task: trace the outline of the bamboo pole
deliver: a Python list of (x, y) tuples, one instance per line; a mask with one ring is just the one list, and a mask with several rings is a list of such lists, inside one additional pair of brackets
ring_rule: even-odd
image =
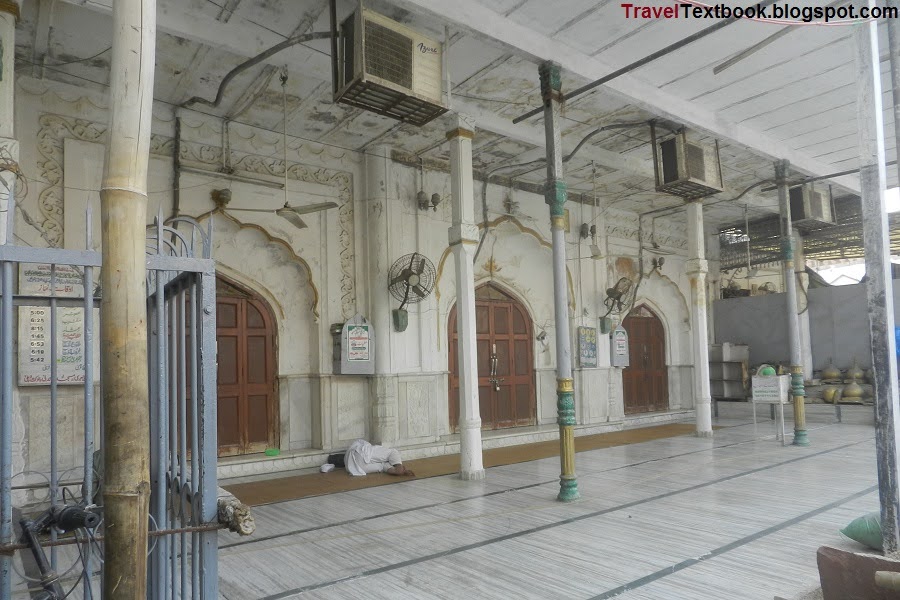
[(145, 230), (147, 206), (147, 181), (155, 56), (156, 0), (117, 0), (113, 5), (113, 42), (111, 72), (109, 134), (101, 196), (103, 255), (101, 321), (101, 343), (104, 422), (103, 433), (104, 475), (103, 490), (106, 544), (104, 578), (104, 598), (142, 600), (146, 598), (150, 447), (145, 272)]

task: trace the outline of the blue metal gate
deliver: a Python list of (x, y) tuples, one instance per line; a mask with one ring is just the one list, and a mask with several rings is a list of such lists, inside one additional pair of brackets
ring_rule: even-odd
[(217, 597), (217, 539), (215, 530), (197, 531), (216, 521), (217, 503), (216, 462), (217, 458), (215, 280), (214, 262), (209, 259), (211, 231), (204, 233), (194, 219), (178, 218), (170, 221), (171, 225), (187, 224), (189, 235), (162, 224), (161, 214), (148, 241), (155, 253), (148, 256), (148, 281), (149, 363), (151, 410), (151, 516), (157, 530), (183, 530), (171, 535), (158, 537), (151, 556), (148, 596), (155, 600), (180, 598), (213, 599)]
[[(98, 454), (103, 415), (93, 393), (99, 358), (94, 347), (95, 311), (100, 302), (94, 271), (101, 266), (101, 254), (92, 249), (91, 211), (88, 207), (84, 250), (13, 246), (13, 218), (7, 219), (7, 243), (0, 246), (0, 600), (50, 591), (50, 597), (93, 598), (101, 596), (103, 544), (102, 512), (102, 462)], [(215, 331), (215, 268), (210, 256), (212, 231), (185, 217), (163, 224), (161, 214), (148, 232), (147, 274), (151, 434), (151, 502), (148, 598), (155, 600), (182, 598), (216, 599), (217, 595), (217, 479)], [(26, 466), (23, 449), (43, 452), (42, 441), (25, 437), (25, 431), (14, 432), (16, 393), (31, 383), (49, 388), (48, 412), (40, 425), (47, 434), (47, 460)], [(64, 439), (60, 431), (60, 399), (76, 405), (82, 424), (71, 418)], [(24, 272), (32, 273), (39, 290), (24, 289)], [(14, 197), (10, 192), (7, 215), (14, 215)], [(19, 309), (18, 338), (13, 309)], [(13, 364), (19, 359), (18, 382)], [(19, 272), (18, 292), (13, 276)], [(28, 426), (36, 426), (33, 414)]]

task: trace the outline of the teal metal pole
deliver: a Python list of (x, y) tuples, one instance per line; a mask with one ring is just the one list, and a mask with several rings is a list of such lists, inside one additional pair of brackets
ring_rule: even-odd
[(558, 422), (560, 429), (560, 453), (561, 465), (560, 490), (557, 499), (564, 502), (574, 501), (580, 497), (575, 470), (574, 447), (574, 433), (575, 417), (568, 305), (568, 292), (566, 282), (565, 222), (566, 185), (563, 176), (563, 158), (559, 125), (560, 118), (561, 84), (560, 66), (548, 61), (540, 64), (539, 71), (544, 109), (547, 161), (547, 177), (545, 197), (550, 209), (553, 263), (553, 280), (556, 339)]

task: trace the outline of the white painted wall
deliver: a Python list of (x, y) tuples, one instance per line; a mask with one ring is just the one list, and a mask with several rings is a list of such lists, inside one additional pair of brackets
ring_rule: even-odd
[[(278, 327), (278, 386), (282, 450), (343, 448), (354, 438), (368, 436), (372, 391), (365, 378), (332, 375), (330, 325), (367, 310), (369, 293), (366, 274), (368, 235), (364, 209), (364, 164), (360, 153), (289, 138), (288, 202), (299, 205), (332, 200), (341, 208), (304, 216), (310, 228), (299, 231), (274, 215), (236, 212), (212, 216), (211, 189), (231, 188), (233, 207), (277, 208), (285, 202), (282, 191), (210, 176), (182, 175), (180, 200), (182, 213), (214, 221), (214, 255), (223, 274), (256, 291), (271, 305)], [(450, 221), (450, 181), (447, 173), (429, 170), (421, 183), (418, 169), (392, 161), (390, 169), (388, 254), (393, 260), (416, 250), (431, 259), (438, 272), (436, 291), (423, 302), (409, 306), (409, 327), (404, 333), (377, 331), (390, 337), (390, 363), (397, 382), (399, 442), (434, 444), (449, 433), (447, 407), (447, 322), (456, 292), (447, 238)], [(99, 188), (107, 113), (103, 92), (22, 78), (18, 83), (16, 114), (23, 169), (30, 183), (23, 207), (34, 227), (19, 220), (16, 231), (26, 243), (40, 247), (52, 242), (78, 247), (84, 203), (93, 202), (99, 216)], [(546, 332), (545, 342), (534, 341), (539, 424), (556, 423), (553, 307), (548, 212), (542, 196), (492, 185), (487, 190), (489, 233), (476, 260), (476, 285), (492, 281), (519, 299), (533, 320), (535, 335)], [(605, 208), (617, 199), (599, 201), (598, 241), (607, 259), (590, 259), (590, 240), (579, 239), (579, 224), (592, 221), (594, 209), (571, 203), (569, 232), (567, 240), (572, 338), (578, 325), (598, 327), (605, 290), (624, 274), (637, 270), (637, 216), (634, 212)], [(638, 302), (648, 304), (664, 321), (669, 372), (671, 407), (692, 407), (690, 326), (687, 300), (690, 286), (684, 272), (685, 233), (676, 223), (657, 221), (654, 238), (671, 252), (661, 273), (652, 273), (640, 284)], [(580, 425), (622, 420), (621, 371), (609, 367), (608, 336), (599, 335), (599, 367), (576, 370), (576, 411)], [(281, 182), (281, 135), (232, 123), (230, 128), (231, 164), (239, 175)], [(172, 140), (175, 114), (170, 106), (155, 106), (150, 175), (150, 214), (170, 215), (173, 203)], [(190, 111), (182, 114), (182, 164), (214, 170), (222, 164), (222, 127), (217, 120)], [(21, 439), (41, 440), (35, 415), (46, 405), (46, 389), (30, 388), (19, 393), (17, 433)], [(435, 211), (419, 211), (414, 198), (419, 188), (445, 198)], [(45, 465), (35, 443), (25, 444), (18, 466), (39, 469)], [(510, 193), (520, 208), (507, 215), (504, 201)], [(482, 183), (475, 181), (476, 211), (480, 214)], [(79, 461), (73, 446), (66, 446), (74, 465)], [(78, 401), (73, 399), (73, 422), (77, 422)]]

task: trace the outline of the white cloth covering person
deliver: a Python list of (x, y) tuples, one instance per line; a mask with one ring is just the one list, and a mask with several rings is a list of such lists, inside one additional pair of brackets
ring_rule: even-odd
[(371, 444), (365, 440), (359, 439), (353, 442), (346, 452), (344, 460), (346, 469), (352, 476), (365, 476), (366, 474), (383, 472), (392, 475), (414, 476), (413, 472), (405, 468), (402, 463), (399, 451), (395, 449)]

